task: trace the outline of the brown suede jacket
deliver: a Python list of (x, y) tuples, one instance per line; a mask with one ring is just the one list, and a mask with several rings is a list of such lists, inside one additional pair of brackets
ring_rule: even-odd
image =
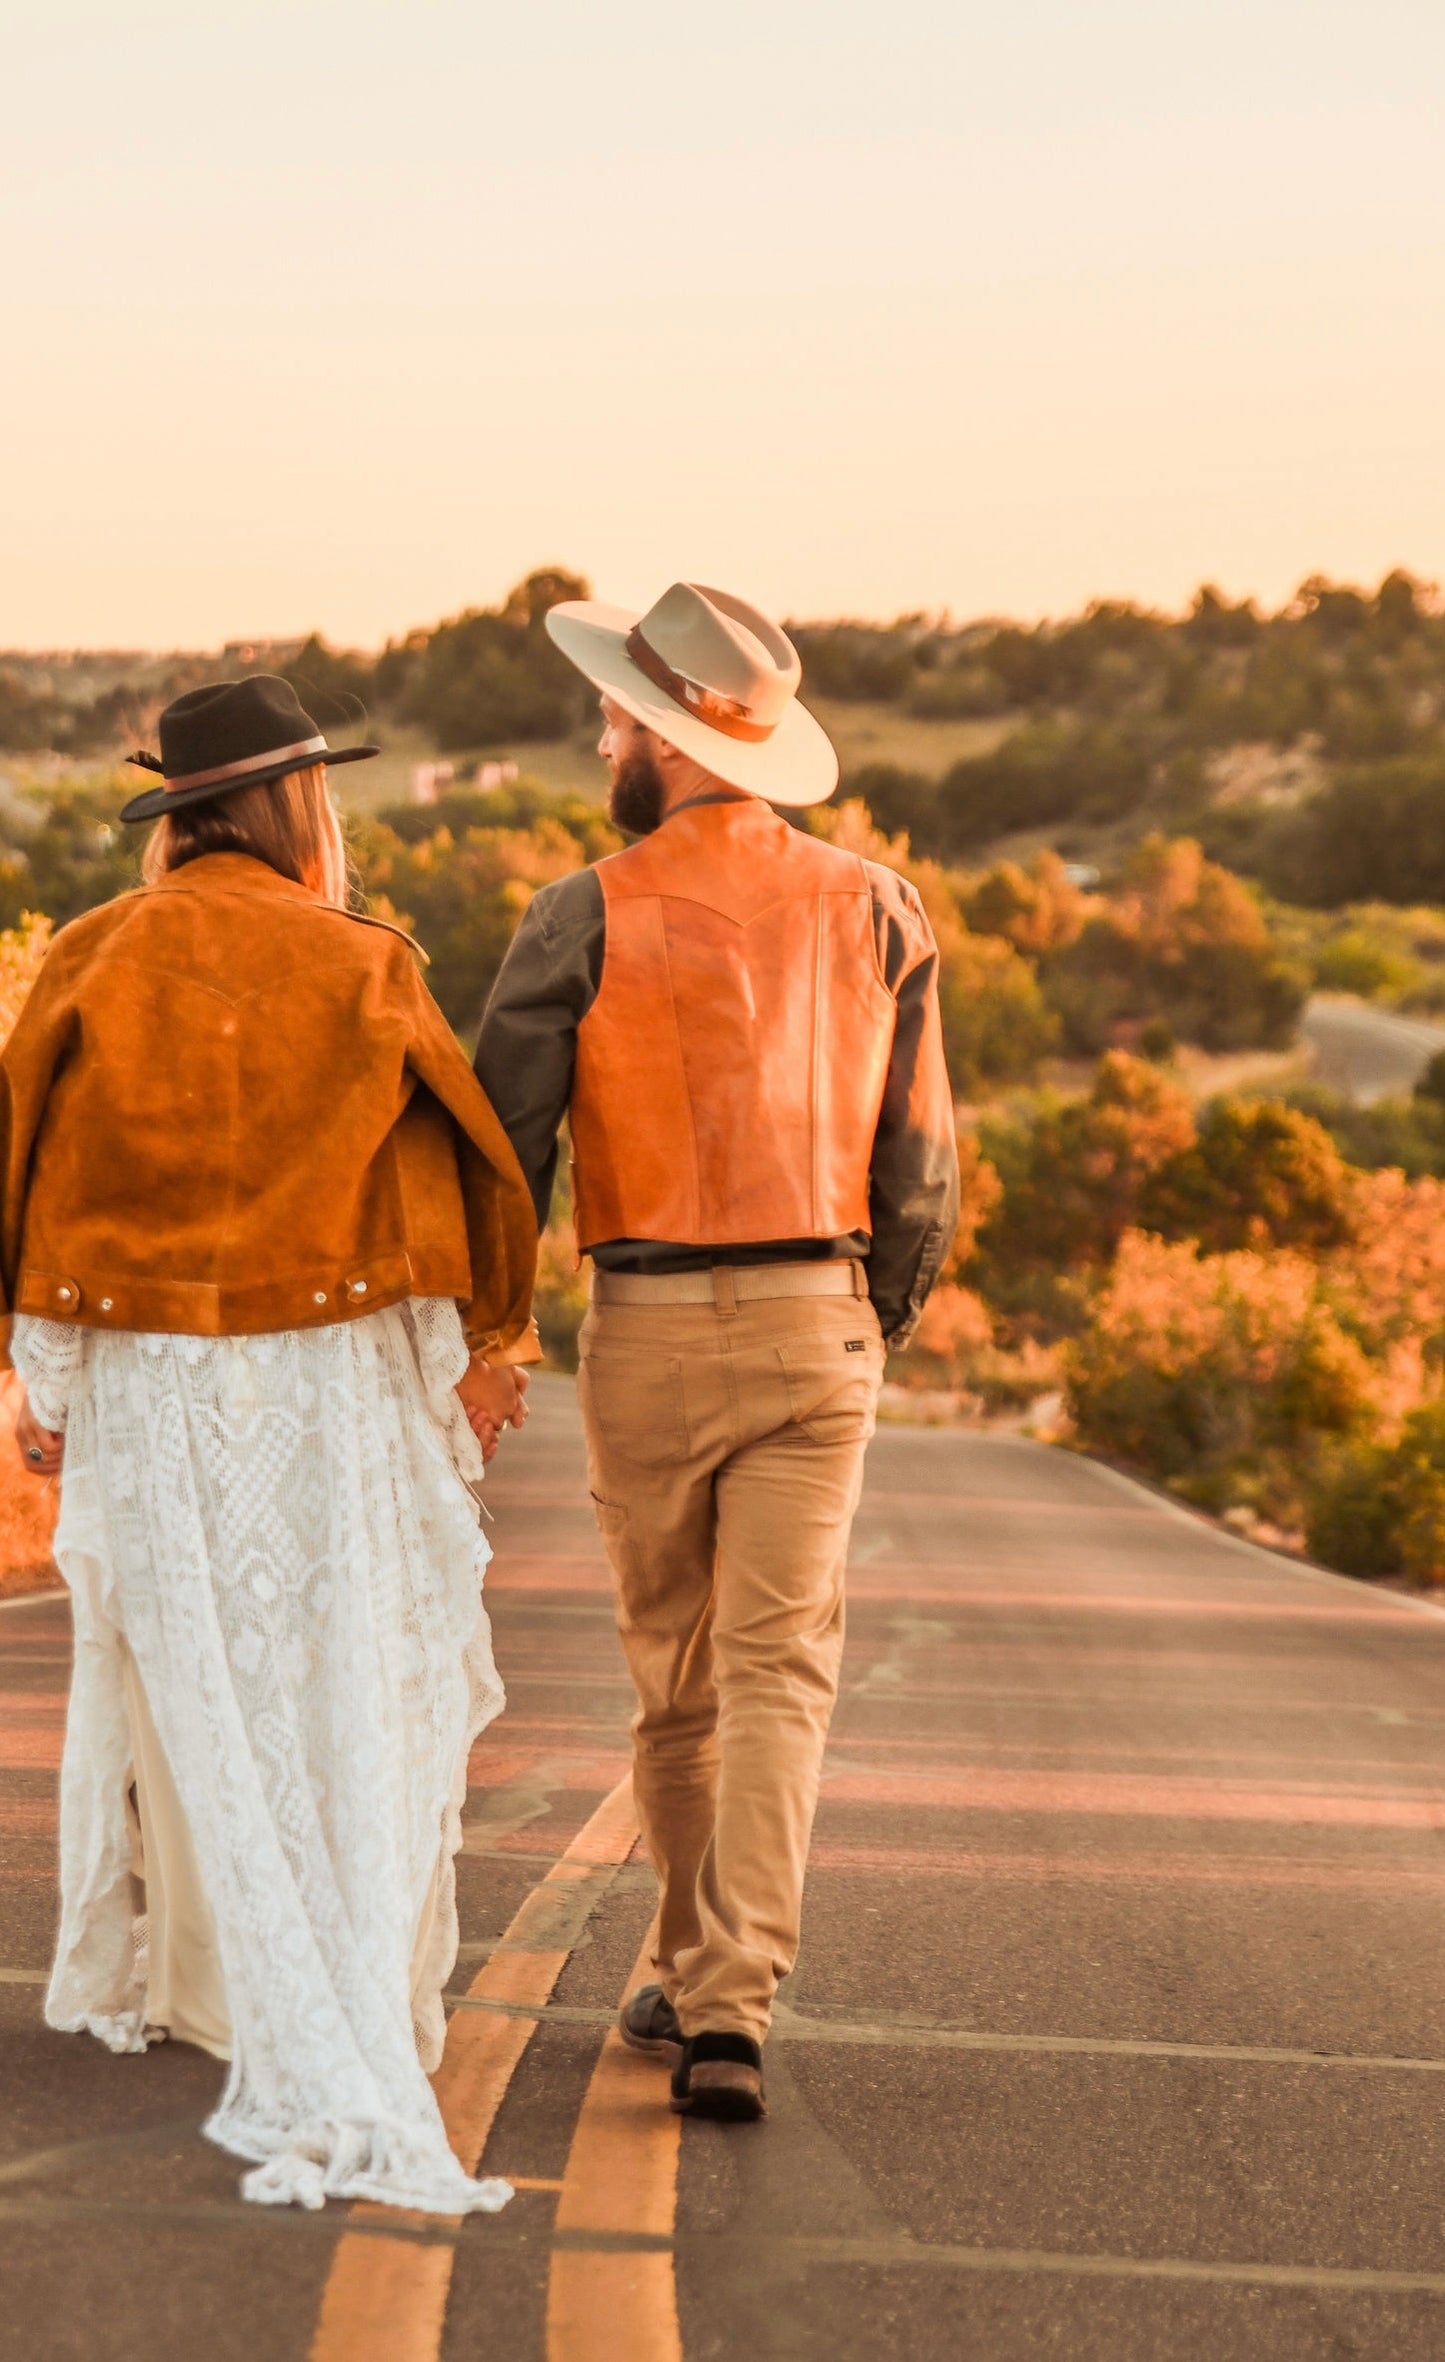
[(253, 858), (212, 854), (76, 920), (58, 934), (0, 1061), (0, 1309), (93, 1326), (214, 1336), (314, 1327), (357, 1317), (410, 1296), (451, 1296), (461, 1304), (468, 1342), (498, 1362), (538, 1359), (531, 1309), (537, 1230), (527, 1187), (501, 1125), (419, 974), (413, 947), (397, 930), (338, 911)]

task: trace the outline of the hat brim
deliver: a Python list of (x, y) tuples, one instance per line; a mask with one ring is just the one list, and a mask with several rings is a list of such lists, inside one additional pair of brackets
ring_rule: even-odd
[(725, 783), (782, 806), (805, 807), (824, 802), (838, 785), (838, 757), (820, 722), (796, 700), (789, 703), (773, 733), (763, 742), (738, 741), (682, 708), (650, 681), (626, 652), (625, 641), (639, 619), (637, 615), (594, 601), (566, 601), (551, 609), (544, 620), (551, 639), (584, 676), (632, 716)]
[(342, 749), (329, 749), (302, 762), (292, 759), (246, 773), (245, 777), (175, 790), (160, 786), (144, 792), (121, 809), (120, 820), (126, 824), (147, 821), (201, 803), (217, 800), (246, 788), (264, 784), (318, 764), (328, 768), (377, 756), (381, 750), (376, 746), (363, 745)]

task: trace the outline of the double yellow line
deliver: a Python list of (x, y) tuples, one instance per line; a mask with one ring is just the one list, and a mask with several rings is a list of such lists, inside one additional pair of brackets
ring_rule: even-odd
[[(592, 2249), (588, 2238), (630, 2234), (670, 2239), (673, 2232), (680, 2125), (665, 2107), (655, 2064), (630, 2053), (614, 2029), (606, 2037), (578, 2117), (558, 2199), (556, 2228), (566, 2241), (552, 2252), (547, 2307), (547, 2362), (682, 2362), (671, 2250)], [(499, 2107), (538, 2022), (575, 1943), (637, 1841), (630, 1777), (611, 1792), (520, 1908), (453, 2014), (435, 2087), (452, 2147), (468, 2173), (476, 2173)], [(461, 2220), (357, 2204), (333, 2257), (309, 2362), (438, 2362)], [(644, 1953), (628, 1985), (647, 1970)]]

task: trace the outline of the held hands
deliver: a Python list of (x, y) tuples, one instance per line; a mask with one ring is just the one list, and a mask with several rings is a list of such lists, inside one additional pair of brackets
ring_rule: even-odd
[(469, 1423), (483, 1451), (484, 1461), (491, 1462), (506, 1427), (521, 1428), (527, 1416), (524, 1399), (530, 1379), (525, 1369), (508, 1367), (492, 1368), (481, 1358), (473, 1358), (468, 1370), (455, 1389)]
[(65, 1435), (42, 1428), (30, 1408), (28, 1394), (23, 1401), (15, 1424), (15, 1442), (26, 1474), (45, 1479), (54, 1478), (61, 1470)]

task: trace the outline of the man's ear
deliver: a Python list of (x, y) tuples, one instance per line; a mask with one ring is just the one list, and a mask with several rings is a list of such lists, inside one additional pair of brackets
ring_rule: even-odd
[(674, 745), (649, 728), (640, 726), (638, 736), (646, 751), (665, 780), (673, 780), (680, 768), (695, 769), (688, 757)]

